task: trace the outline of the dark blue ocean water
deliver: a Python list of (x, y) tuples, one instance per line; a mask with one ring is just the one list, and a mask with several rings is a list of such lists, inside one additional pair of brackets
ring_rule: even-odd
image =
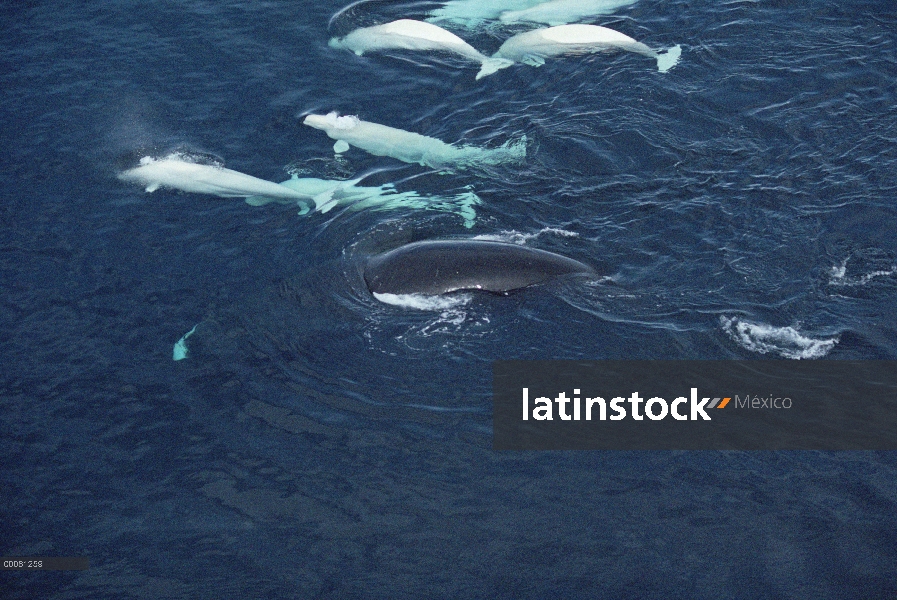
[[(89, 571), (0, 574), (2, 598), (893, 598), (897, 593), (897, 462), (892, 452), (676, 452), (498, 453), (491, 451), (491, 361), (504, 358), (897, 359), (897, 4), (881, 1), (640, 1), (596, 20), (658, 48), (682, 44), (681, 63), (662, 75), (648, 58), (624, 52), (558, 59), (537, 68), (519, 64), (476, 82), (476, 66), (450, 57), (403, 53), (357, 55), (327, 47), (329, 36), (403, 16), (420, 18), (437, 4), (364, 3), (342, 12), (339, 1), (44, 1), (5, 3), (0, 8), (0, 224), (0, 555), (90, 556)], [(606, 277), (596, 282), (559, 283), (503, 297), (473, 295), (448, 307), (425, 310), (379, 303), (363, 287), (357, 265), (367, 253), (409, 241), (439, 236), (488, 236), (562, 253), (596, 266)], [(142, 154), (162, 155), (174, 149), (213, 153), (230, 168), (276, 182), (297, 171), (321, 178), (370, 176), (370, 184), (445, 196), (473, 190), (482, 200), (471, 230), (454, 214), (413, 209), (297, 214), (295, 208), (163, 190), (149, 194), (114, 177)], [(353, 150), (335, 161), (330, 138), (302, 124), (302, 114), (332, 110), (452, 142), (494, 147), (525, 134), (529, 144), (525, 164), (449, 175)], [(489, 27), (457, 32), (486, 53), (496, 50), (509, 30)], [(172, 345), (197, 323), (188, 360), (172, 361)]]

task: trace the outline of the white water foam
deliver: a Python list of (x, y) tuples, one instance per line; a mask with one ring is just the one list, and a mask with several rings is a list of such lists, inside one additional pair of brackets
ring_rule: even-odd
[(845, 259), (840, 266), (833, 266), (830, 270), (829, 284), (835, 286), (862, 286), (867, 284), (872, 280), (878, 277), (888, 277), (897, 274), (897, 265), (892, 266), (888, 269), (878, 270), (856, 277), (848, 277), (846, 273), (847, 271), (847, 263), (849, 259)]
[(826, 339), (815, 339), (804, 335), (792, 327), (777, 327), (761, 323), (754, 323), (734, 317), (730, 318), (720, 317), (721, 326), (738, 344), (751, 351), (763, 354), (773, 352), (790, 359), (809, 359), (820, 358), (828, 354), (839, 341), (839, 336)]
[(360, 121), (357, 116), (351, 115), (339, 116), (337, 112), (334, 111), (327, 114), (326, 118), (329, 124), (334, 128), (340, 130), (347, 130), (352, 129), (357, 126)]
[(420, 310), (435, 311), (444, 311), (462, 306), (470, 302), (472, 295), (468, 294), (462, 294), (443, 296), (436, 296), (417, 294), (403, 294), (373, 293), (373, 296), (379, 301), (387, 304)]
[(535, 233), (522, 233), (515, 230), (505, 231), (494, 234), (484, 234), (476, 236), (472, 239), (488, 241), (495, 241), (513, 243), (520, 245), (524, 245), (529, 241), (538, 237), (544, 234), (550, 234), (565, 237), (578, 237), (579, 233), (563, 229), (546, 227)]

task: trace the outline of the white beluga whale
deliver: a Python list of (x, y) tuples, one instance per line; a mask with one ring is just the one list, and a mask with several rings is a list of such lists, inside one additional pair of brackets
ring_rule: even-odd
[(367, 210), (388, 210), (399, 209), (432, 210), (457, 214), (463, 218), (465, 227), (472, 228), (476, 218), (475, 206), (481, 203), (480, 197), (470, 191), (450, 196), (426, 196), (413, 191), (398, 192), (392, 184), (377, 186), (360, 186), (356, 185), (366, 177), (349, 180), (331, 180), (305, 177), (301, 178), (294, 174), (292, 178), (279, 184), (300, 195), (301, 200), (277, 199), (270, 196), (254, 196), (246, 198), (246, 202), (254, 207), (272, 203), (290, 204), (294, 202), (300, 206), (300, 215), (312, 212), (326, 213), (336, 207), (344, 207), (351, 211)]
[(226, 198), (235, 197), (261, 196), (282, 200), (297, 200), (305, 198), (301, 193), (279, 184), (215, 165), (195, 163), (177, 152), (158, 159), (148, 156), (141, 158), (137, 167), (124, 171), (118, 175), (119, 180), (140, 184), (148, 192), (153, 192), (161, 187), (196, 193), (213, 195)]
[[(666, 72), (676, 64), (681, 54), (681, 47), (677, 45), (664, 52), (658, 52), (626, 35), (611, 29), (595, 25), (573, 24), (537, 29), (516, 35), (506, 40), (493, 56), (503, 58), (537, 67), (543, 65), (546, 58), (569, 54), (583, 54), (611, 50), (626, 50), (656, 59), (659, 72)], [(477, 79), (496, 72), (491, 63), (482, 67), (476, 77)]]
[(392, 50), (393, 49), (419, 51), (443, 51), (459, 56), (496, 70), (513, 63), (503, 58), (490, 58), (480, 52), (456, 35), (438, 26), (426, 22), (408, 19), (399, 19), (385, 24), (357, 29), (342, 38), (333, 38), (328, 42), (331, 47), (351, 50), (358, 56), (370, 51)]
[(544, 23), (552, 26), (573, 23), (595, 16), (612, 14), (618, 9), (634, 4), (637, 0), (550, 0), (531, 7), (519, 10), (509, 10), (501, 13), (498, 18), (502, 22), (508, 24), (520, 22), (529, 22)]
[(337, 140), (333, 150), (339, 154), (354, 146), (377, 156), (388, 156), (407, 163), (424, 165), (437, 169), (464, 168), (475, 166), (486, 166), (512, 162), (522, 162), (526, 153), (526, 136), (513, 143), (509, 141), (497, 148), (481, 148), (473, 146), (455, 146), (434, 138), (411, 132), (361, 120), (355, 116), (339, 116), (335, 111), (325, 115), (307, 115), (303, 122), (307, 125), (323, 131), (332, 139)]

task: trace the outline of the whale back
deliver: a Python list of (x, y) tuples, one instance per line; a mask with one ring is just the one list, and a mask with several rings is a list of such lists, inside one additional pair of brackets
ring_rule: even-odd
[(436, 25), (430, 23), (408, 19), (401, 19), (376, 27), (381, 33), (399, 35), (419, 38), (445, 45), (468, 45), (463, 39), (452, 33)]
[[(531, 30), (518, 34), (506, 40), (493, 57), (503, 57), (534, 66), (542, 66), (545, 58), (569, 54), (584, 54), (614, 49), (628, 51), (655, 58), (660, 56), (648, 46), (622, 33), (605, 27), (585, 24), (572, 24)], [(660, 70), (667, 70), (678, 60), (678, 54), (669, 58), (669, 65), (659, 64)]]
[(544, 282), (558, 276), (575, 273), (594, 274), (594, 270), (586, 264), (564, 256), (515, 244), (480, 240), (442, 240), (417, 242), (371, 257), (364, 266), (364, 279), (371, 293), (400, 295), (409, 294), (438, 295), (461, 290), (481, 290), (496, 293), (503, 293)]
[(336, 38), (330, 39), (329, 46), (348, 49), (360, 55), (366, 52), (392, 49), (418, 51), (444, 51), (457, 54), (471, 60), (482, 62), (488, 58), (454, 34), (438, 26), (426, 22), (407, 19), (402, 19), (383, 24), (354, 30), (341, 40)]
[(544, 39), (562, 44), (623, 44), (635, 42), (634, 39), (624, 34), (605, 27), (583, 24), (573, 24), (551, 27), (540, 30)]

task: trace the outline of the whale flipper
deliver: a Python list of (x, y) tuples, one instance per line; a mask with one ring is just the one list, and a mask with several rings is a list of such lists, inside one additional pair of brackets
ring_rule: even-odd
[(343, 140), (339, 140), (334, 144), (333, 149), (336, 154), (340, 154), (345, 152), (350, 149), (350, 144)]
[(317, 210), (322, 213), (326, 213), (328, 212), (337, 205), (337, 201), (334, 195), (335, 189), (333, 189), (317, 195), (313, 198)]
[(682, 50), (680, 45), (676, 45), (663, 53), (659, 53), (656, 59), (659, 72), (666, 72), (671, 68), (676, 65), (681, 55)]
[(546, 63), (545, 58), (536, 54), (525, 54), (521, 60), (522, 63), (530, 66), (537, 67), (541, 67)]
[(490, 57), (482, 62), (480, 70), (474, 78), (478, 80), (494, 73), (501, 69), (511, 66), (515, 61), (499, 57)]

